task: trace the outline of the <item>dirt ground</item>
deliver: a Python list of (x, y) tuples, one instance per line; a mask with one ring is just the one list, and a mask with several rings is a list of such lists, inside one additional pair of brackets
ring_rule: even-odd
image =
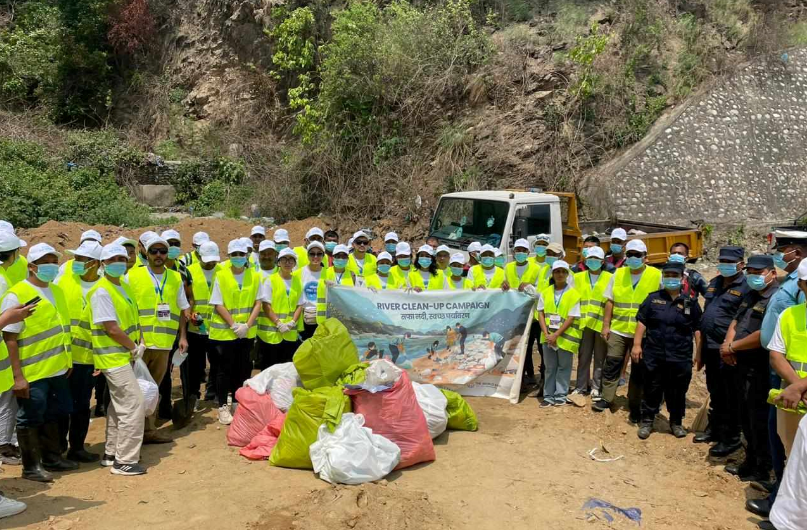
[[(623, 508), (640, 508), (642, 529), (752, 530), (759, 519), (742, 509), (746, 498), (762, 495), (721, 470), (726, 461), (710, 461), (705, 444), (692, 444), (692, 434), (683, 440), (674, 439), (665, 420), (657, 418), (656, 431), (646, 442), (638, 439), (625, 411), (598, 414), (585, 407), (539, 409), (537, 398), (527, 396), (517, 405), (496, 398), (468, 398), (479, 417), (479, 432), (450, 431), (435, 439), (437, 461), (394, 473), (382, 482), (357, 486), (331, 486), (309, 471), (274, 468), (263, 462), (250, 462), (226, 445), (226, 427), (218, 425), (213, 409), (203, 410), (188, 427), (175, 432), (169, 424), (161, 427), (174, 436), (173, 444), (144, 446), (141, 458), (149, 473), (139, 477), (118, 477), (94, 463), (62, 475), (50, 486), (22, 480), (19, 466), (6, 466), (0, 476), (0, 490), (29, 504), (27, 512), (0, 522), (0, 528), (52, 529), (56, 530), (125, 528), (176, 529), (327, 530), (346, 529), (371, 530), (526, 529), (637, 528), (636, 524), (615, 513), (611, 524), (602, 513), (581, 509), (590, 498), (602, 499)], [(706, 395), (702, 373), (695, 375), (688, 397), (687, 427), (694, 418)], [(87, 441), (92, 451), (101, 453), (105, 419), (93, 419)], [(602, 445), (611, 453), (597, 456), (624, 458), (613, 462), (595, 462), (587, 454)], [(178, 373), (175, 369), (175, 397), (179, 396)]]

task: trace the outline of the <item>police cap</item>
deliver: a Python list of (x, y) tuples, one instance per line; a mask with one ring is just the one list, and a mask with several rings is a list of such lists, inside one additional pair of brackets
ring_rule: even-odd
[(667, 261), (662, 267), (662, 271), (665, 272), (670, 271), (674, 271), (678, 273), (683, 276), (684, 270), (684, 264), (677, 262), (671, 262)]
[(719, 253), (718, 259), (724, 259), (731, 260), (735, 262), (739, 262), (743, 260), (745, 251), (743, 247), (735, 246), (725, 246), (720, 248)]
[(769, 255), (764, 254), (760, 254), (749, 257), (746, 263), (746, 269), (750, 268), (753, 269), (774, 269), (774, 264), (773, 257)]

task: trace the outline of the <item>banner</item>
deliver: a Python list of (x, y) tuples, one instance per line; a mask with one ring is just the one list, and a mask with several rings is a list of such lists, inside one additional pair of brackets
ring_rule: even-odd
[(428, 291), (407, 293), (403, 291), (373, 291), (363, 288), (335, 286), (327, 288), (328, 316), (338, 318), (348, 329), (362, 361), (385, 358), (408, 371), (411, 380), (423, 383), (429, 383), (455, 390), (464, 395), (507, 398), (516, 404), (519, 396), (524, 357), (534, 301), (531, 297), (516, 291), (485, 290), (473, 291)]

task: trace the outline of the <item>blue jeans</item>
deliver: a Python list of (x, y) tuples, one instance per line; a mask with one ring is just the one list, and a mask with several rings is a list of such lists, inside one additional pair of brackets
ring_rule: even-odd
[[(781, 480), (783, 476), (785, 465), (785, 451), (781, 440), (777, 432), (777, 410), (775, 406), (769, 405), (768, 426), (768, 439), (774, 472), (776, 480), (769, 496), (771, 506), (776, 498)], [(770, 369), (770, 387), (776, 389), (781, 388), (781, 377), (772, 369)]]
[(560, 403), (565, 401), (569, 389), (572, 367), (573, 354), (568, 351), (554, 348), (545, 343), (543, 346), (543, 360), (546, 367), (544, 386), (544, 399), (552, 403)]
[(73, 412), (72, 399), (67, 376), (63, 374), (42, 379), (29, 383), (29, 398), (17, 398), (19, 407), (17, 415), (17, 426), (23, 428), (35, 428), (47, 423), (57, 422), (62, 417)]

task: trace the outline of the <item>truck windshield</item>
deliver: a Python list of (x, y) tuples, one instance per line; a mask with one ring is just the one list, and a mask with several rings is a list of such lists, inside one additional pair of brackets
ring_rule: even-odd
[(433, 219), (430, 231), (431, 235), (443, 240), (456, 241), (465, 245), (472, 241), (477, 241), (498, 247), (501, 243), (502, 233), (506, 223), (509, 209), (509, 203), (505, 202), (477, 199), (443, 198)]

